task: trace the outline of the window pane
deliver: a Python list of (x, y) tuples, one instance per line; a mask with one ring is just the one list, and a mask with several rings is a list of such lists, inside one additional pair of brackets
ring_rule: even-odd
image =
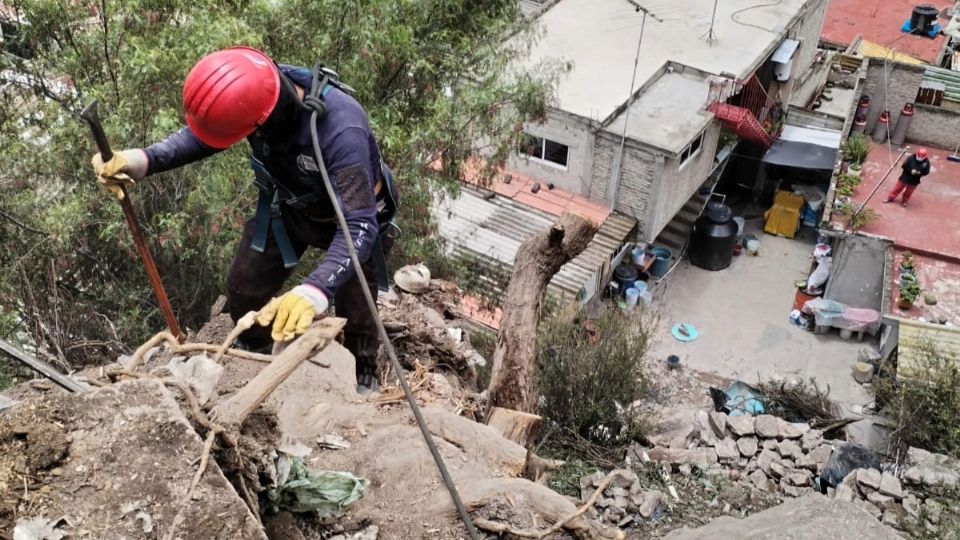
[(521, 137), (518, 150), (520, 154), (542, 159), (542, 153), (543, 139), (524, 133)]
[(693, 141), (690, 147), (690, 151), (689, 154), (691, 155), (694, 153), (701, 147), (702, 143), (702, 134), (701, 134)]
[(565, 166), (567, 165), (568, 157), (568, 146), (549, 140), (545, 140), (545, 150), (543, 159), (555, 163)]

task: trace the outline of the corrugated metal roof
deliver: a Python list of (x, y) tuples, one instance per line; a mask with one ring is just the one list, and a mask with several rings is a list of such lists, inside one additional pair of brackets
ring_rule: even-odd
[(960, 72), (948, 69), (938, 67), (928, 66), (925, 70), (923, 77), (923, 82), (932, 82), (944, 84), (944, 99), (948, 99), (956, 102), (960, 102)]
[(960, 362), (960, 328), (933, 324), (907, 319), (899, 319), (898, 358), (898, 375), (909, 376), (922, 367), (922, 362), (932, 349), (945, 358), (951, 358), (956, 362)]
[[(482, 269), (485, 265), (490, 269), (489, 276), (476, 276), (487, 291), (496, 294), (505, 292), (507, 284), (502, 276), (511, 272), (514, 259), (521, 243), (538, 232), (544, 230), (556, 221), (556, 217), (498, 195), (489, 198), (473, 187), (464, 186), (458, 198), (446, 198), (435, 200), (432, 210), (441, 234), (449, 244), (452, 255), (462, 258), (469, 258)], [(578, 257), (564, 265), (551, 281), (548, 290), (563, 297), (576, 298), (583, 291), (587, 298), (600, 290), (604, 273), (610, 271), (605, 266), (628, 238), (636, 225), (635, 219), (610, 213), (603, 223), (592, 241)]]

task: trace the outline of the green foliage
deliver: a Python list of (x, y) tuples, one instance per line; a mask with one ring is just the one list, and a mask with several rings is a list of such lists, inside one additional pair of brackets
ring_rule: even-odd
[(653, 326), (645, 316), (610, 310), (595, 320), (587, 321), (582, 315), (565, 309), (546, 319), (540, 332), (536, 383), (540, 396), (540, 413), (558, 432), (558, 437), (571, 436), (590, 443), (611, 447), (627, 443), (641, 435), (647, 421), (644, 411), (633, 405), (645, 396), (648, 386), (644, 364)]
[[(457, 274), (459, 267), (447, 264), (428, 208), (436, 191), (455, 192), (465, 158), (483, 147), (491, 168), (503, 161), (519, 135), (523, 122), (543, 118), (556, 68), (549, 66), (512, 74), (506, 67), (535, 39), (518, 15), (516, 1), (421, 0), (241, 0), (230, 2), (129, 0), (94, 4), (40, 0), (5, 1), (14, 17), (30, 22), (7, 39), (7, 50), (32, 53), (29, 61), (7, 53), (0, 55), (0, 71), (20, 83), (0, 85), (0, 153), (4, 156), (0, 178), (0, 306), (13, 313), (16, 330), (26, 333), (39, 355), (63, 363), (78, 364), (111, 356), (162, 328), (163, 322), (116, 202), (97, 191), (89, 161), (94, 145), (76, 114), (94, 97), (99, 100), (107, 134), (116, 148), (144, 147), (181, 127), (181, 84), (190, 67), (204, 54), (238, 43), (262, 48), (280, 62), (310, 66), (321, 58), (357, 90), (402, 192), (399, 224), (405, 233), (394, 249), (394, 265), (425, 260), (437, 277)], [(209, 307), (223, 290), (223, 277), (234, 251), (243, 222), (252, 215), (255, 194), (244, 156), (248, 150), (242, 144), (212, 158), (148, 179), (130, 193), (181, 324), (195, 329), (205, 321)], [(511, 35), (510, 46), (499, 44)]]
[(918, 280), (908, 281), (903, 281), (903, 286), (899, 290), (899, 294), (900, 298), (906, 301), (913, 302), (919, 297), (922, 292), (921, 287)]
[[(891, 434), (893, 446), (904, 451), (911, 446), (960, 458), (960, 425), (956, 422), (960, 415), (960, 366), (957, 359), (941, 352), (931, 343), (922, 343), (916, 352), (917, 360), (909, 366), (909, 372), (901, 366), (895, 379), (889, 376), (878, 378), (873, 386), (878, 402), (896, 425)], [(881, 366), (881, 373), (892, 371)]]
[(844, 143), (842, 149), (843, 159), (849, 162), (857, 164), (862, 164), (865, 160), (869, 152), (869, 140), (864, 134), (851, 134)]
[(852, 230), (856, 231), (867, 225), (871, 224), (877, 221), (880, 216), (877, 212), (870, 208), (864, 206), (859, 209), (859, 211), (852, 215), (850, 225)]

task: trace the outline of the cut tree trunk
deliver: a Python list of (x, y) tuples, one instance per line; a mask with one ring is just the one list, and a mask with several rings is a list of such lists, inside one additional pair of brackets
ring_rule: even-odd
[(525, 448), (529, 448), (531, 444), (535, 441), (542, 423), (542, 418), (538, 415), (497, 407), (493, 407), (487, 417), (487, 424), (497, 430), (506, 438)]
[(497, 347), (493, 357), (493, 368), (489, 390), (491, 406), (536, 414), (536, 397), (533, 385), (533, 379), (537, 347), (537, 333), (540, 321), (543, 296), (549, 282), (562, 266), (582, 252), (598, 230), (595, 224), (579, 216), (565, 212), (554, 225), (524, 241), (518, 250), (511, 279), (503, 303)]
[(339, 318), (325, 318), (287, 346), (272, 362), (229, 399), (216, 407), (214, 412), (217, 422), (226, 425), (239, 425), (294, 371), (311, 356), (322, 350), (335, 340), (345, 325), (347, 319)]

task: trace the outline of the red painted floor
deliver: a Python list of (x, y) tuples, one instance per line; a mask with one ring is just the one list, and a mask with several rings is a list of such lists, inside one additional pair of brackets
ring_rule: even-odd
[[(950, 162), (945, 159), (952, 151), (929, 148), (932, 172), (923, 179), (906, 208), (902, 207), (899, 202), (884, 204), (887, 193), (894, 187), (901, 171), (900, 162), (894, 168), (868, 203), (868, 207), (876, 211), (880, 216), (878, 221), (862, 228), (862, 232), (891, 239), (898, 248), (960, 264), (960, 163)], [(892, 161), (897, 159), (901, 150), (894, 147), (891, 154), (886, 145), (874, 144), (863, 168), (862, 180), (853, 197), (854, 201), (860, 203), (872, 192), (889, 168)]]
[[(929, 63), (937, 61), (945, 41), (945, 37), (941, 35), (934, 39), (904, 33), (899, 30), (904, 22), (910, 19), (913, 7), (919, 3), (915, 0), (830, 0), (821, 35), (823, 40), (836, 44), (846, 46), (852, 43), (858, 36), (883, 46), (895, 48), (897, 52), (909, 55)], [(926, 2), (940, 9), (953, 6), (953, 2), (948, 0), (931, 0)], [(938, 18), (939, 24), (944, 25), (946, 21)]]

